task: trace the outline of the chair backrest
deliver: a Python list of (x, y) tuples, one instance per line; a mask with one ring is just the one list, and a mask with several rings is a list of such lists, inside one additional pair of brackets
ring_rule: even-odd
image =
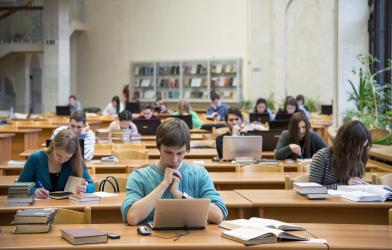
[(94, 145), (96, 151), (103, 150), (101, 151), (105, 150), (110, 151), (112, 147), (112, 144), (108, 143), (102, 144), (104, 143), (96, 143), (95, 146)]
[(53, 224), (91, 224), (91, 208), (89, 207), (84, 207), (84, 211), (78, 211), (67, 209), (62, 208), (58, 208), (57, 213), (54, 219)]
[(283, 165), (279, 163), (279, 164), (274, 165), (266, 164), (253, 164), (244, 166), (239, 168), (239, 171), (242, 172), (246, 172), (250, 173), (257, 172), (278, 172), (283, 173), (284, 169), (283, 170)]
[(308, 173), (310, 172), (310, 168), (311, 162), (298, 162), (297, 165), (298, 163), (297, 168), (297, 172), (304, 173)]
[(392, 208), (390, 209), (389, 210), (389, 225), (392, 225)]
[(143, 143), (139, 144), (123, 143), (113, 143), (111, 149), (112, 151), (127, 150), (146, 150), (146, 145)]
[(373, 184), (384, 185), (391, 187), (392, 187), (392, 173), (388, 173), (390, 174), (386, 174), (382, 176), (377, 176), (377, 174), (372, 175), (376, 177), (375, 181), (375, 183), (373, 178)]
[[(99, 190), (100, 185), (103, 180), (96, 181), (95, 184), (95, 191), (100, 191), (112, 193), (115, 193), (116, 184), (115, 184), (113, 179), (112, 178), (108, 178), (108, 179), (106, 182), (106, 184), (103, 184), (103, 190)], [(119, 191), (120, 193), (126, 191), (126, 186), (128, 178), (124, 177), (115, 177), (115, 179), (118, 185)], [(113, 187), (114, 184), (114, 189)], [(113, 184), (110, 184), (111, 183)]]
[(290, 176), (285, 176), (285, 188), (286, 190), (290, 190), (293, 189), (293, 185), (294, 183), (305, 182), (309, 182), (309, 175), (301, 175), (303, 176), (299, 176), (291, 178)]
[(148, 160), (149, 156), (148, 157), (148, 152), (145, 150), (126, 149), (124, 150), (122, 150), (112, 151), (112, 155), (116, 157), (119, 161), (124, 160)]
[(28, 126), (34, 125), (34, 121), (32, 120), (14, 120), (13, 123), (16, 127), (22, 127), (27, 125)]

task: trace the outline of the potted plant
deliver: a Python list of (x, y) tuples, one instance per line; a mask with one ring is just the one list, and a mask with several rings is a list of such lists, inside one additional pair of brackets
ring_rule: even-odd
[(391, 105), (388, 106), (386, 100), (388, 91), (391, 91), (391, 84), (387, 83), (382, 86), (375, 81), (375, 77), (382, 72), (391, 70), (391, 61), (388, 66), (374, 73), (370, 71), (369, 65), (380, 62), (379, 60), (373, 56), (368, 54), (359, 54), (357, 57), (362, 66), (358, 68), (354, 67), (352, 71), (354, 75), (358, 77), (358, 83), (356, 86), (350, 79), (348, 81), (353, 91), (349, 95), (348, 101), (353, 101), (355, 105), (355, 109), (346, 111), (344, 121), (355, 119), (362, 121), (372, 134), (372, 138), (375, 142), (379, 139), (389, 136), (391, 127), (391, 118), (387, 116), (390, 115)]

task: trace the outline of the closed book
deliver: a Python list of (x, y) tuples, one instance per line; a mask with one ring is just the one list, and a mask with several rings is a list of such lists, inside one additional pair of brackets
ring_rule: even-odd
[(322, 199), (326, 199), (328, 197), (328, 193), (311, 193), (309, 194), (305, 194), (304, 196), (308, 199), (312, 200), (315, 199), (315, 200)]
[(16, 224), (15, 227), (14, 233), (18, 234), (35, 233), (44, 233), (49, 232), (53, 219), (49, 221), (47, 222), (49, 223), (37, 224)]
[(73, 194), (69, 196), (69, 199), (74, 201), (81, 202), (93, 202), (100, 201), (101, 198), (100, 197), (93, 194), (84, 193), (82, 194)]
[(5, 205), (17, 205), (19, 206), (30, 205), (34, 203), (34, 196), (31, 196), (27, 197), (8, 197), (6, 201), (5, 200)]
[(33, 208), (35, 209), (25, 209), (17, 212), (14, 219), (14, 224), (43, 223), (47, 223), (47, 222), (52, 220), (56, 214), (57, 213), (57, 209), (53, 208), (41, 208), (43, 209), (37, 208)]
[(75, 245), (85, 244), (106, 243), (107, 241), (107, 233), (101, 231), (95, 228), (71, 228), (67, 229), (60, 229), (62, 234), (62, 237), (71, 243)]
[(301, 194), (312, 194), (319, 193), (317, 194), (323, 193), (327, 194), (327, 187), (321, 185), (317, 183), (309, 182), (304, 182), (302, 183), (294, 183), (294, 190)]
[(224, 221), (218, 226), (227, 229), (234, 229), (242, 227), (261, 228), (267, 227), (270, 228), (277, 229), (285, 231), (297, 231), (304, 230), (304, 228), (300, 226), (276, 220), (261, 218), (253, 217), (249, 219), (245, 219), (227, 220)]
[(309, 240), (307, 238), (297, 235), (280, 230), (264, 227), (266, 228), (255, 228), (241, 227), (239, 228), (222, 232), (222, 236), (242, 243), (246, 245), (252, 245), (261, 244), (272, 243), (283, 240), (305, 241)]

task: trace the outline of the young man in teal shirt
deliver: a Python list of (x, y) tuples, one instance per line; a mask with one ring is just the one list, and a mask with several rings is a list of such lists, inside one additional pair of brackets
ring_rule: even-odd
[(175, 118), (171, 118), (162, 122), (157, 131), (156, 139), (157, 147), (160, 152), (160, 159), (157, 164), (153, 164), (145, 168), (136, 170), (129, 176), (126, 191), (126, 196), (121, 207), (122, 215), (124, 221), (131, 225), (136, 225), (142, 222), (152, 221), (153, 219), (155, 206), (158, 199), (207, 198), (211, 199), (208, 217), (208, 222), (219, 224), (226, 217), (228, 213), (223, 201), (216, 190), (208, 173), (205, 168), (193, 165), (189, 163), (183, 162), (184, 157), (190, 150), (190, 134), (187, 124), (181, 120)]

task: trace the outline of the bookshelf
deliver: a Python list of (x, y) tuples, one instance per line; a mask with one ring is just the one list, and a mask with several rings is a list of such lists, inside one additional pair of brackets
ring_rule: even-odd
[(136, 91), (140, 93), (140, 101), (145, 102), (152, 102), (157, 98), (161, 98), (167, 102), (176, 102), (181, 99), (185, 99), (191, 102), (210, 102), (210, 92), (215, 91), (221, 96), (221, 100), (225, 102), (239, 102), (242, 98), (242, 60), (237, 58), (232, 59), (191, 60), (175, 61), (165, 61), (133, 62), (131, 66), (132, 70), (131, 75), (131, 90)]

